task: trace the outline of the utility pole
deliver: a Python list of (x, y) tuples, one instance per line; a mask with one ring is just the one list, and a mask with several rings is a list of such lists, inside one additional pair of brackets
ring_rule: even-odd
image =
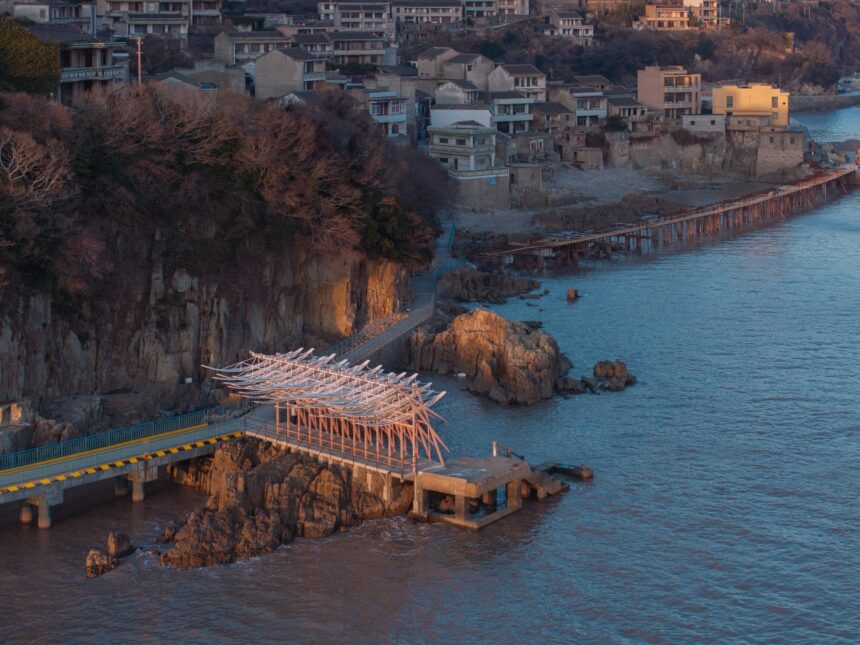
[(141, 85), (142, 83), (142, 37), (138, 35), (137, 40), (137, 64), (138, 84)]

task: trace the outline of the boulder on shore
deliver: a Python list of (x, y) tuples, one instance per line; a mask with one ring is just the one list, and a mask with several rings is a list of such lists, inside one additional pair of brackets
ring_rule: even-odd
[(528, 324), (509, 321), (486, 309), (479, 309), (457, 316), (447, 328), (437, 333), (422, 328), (412, 334), (409, 344), (410, 368), (418, 370), (432, 370), (442, 374), (462, 372), (473, 379), (469, 388), (478, 393), (486, 394), (495, 401), (506, 404), (532, 404), (542, 399), (551, 398), (556, 380), (569, 370), (570, 364), (560, 351), (556, 342), (552, 337)]
[(118, 566), (118, 559), (98, 549), (90, 549), (86, 557), (85, 566), (86, 578), (96, 578), (114, 569)]

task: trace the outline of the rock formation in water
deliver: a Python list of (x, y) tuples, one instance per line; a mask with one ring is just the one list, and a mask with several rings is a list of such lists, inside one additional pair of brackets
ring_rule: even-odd
[(525, 294), (538, 288), (541, 283), (532, 279), (501, 274), (488, 273), (471, 269), (465, 269), (448, 273), (439, 280), (439, 288), (442, 293), (460, 302), (479, 302), (499, 304), (506, 302), (509, 297)]
[(630, 374), (626, 365), (623, 361), (617, 360), (615, 362), (609, 361), (598, 361), (593, 368), (593, 377), (583, 375), (580, 379), (568, 376), (560, 377), (556, 382), (555, 387), (558, 392), (564, 394), (581, 394), (587, 392), (594, 394), (604, 391), (617, 392), (623, 391), (626, 387), (637, 383), (636, 377)]
[(426, 329), (418, 329), (409, 340), (410, 368), (418, 370), (432, 370), (442, 374), (461, 372), (472, 378), (470, 387), (473, 391), (487, 395), (495, 401), (506, 404), (532, 404), (542, 399), (551, 398), (556, 380), (569, 370), (570, 364), (560, 352), (556, 341), (549, 335), (528, 324), (509, 321), (488, 310), (480, 308), (457, 316), (446, 329), (435, 333)]
[(270, 444), (252, 438), (220, 445), (213, 457), (193, 460), (187, 467), (173, 470), (177, 481), (195, 486), (211, 494), (206, 504), (191, 513), (178, 530), (173, 527), (158, 540), (162, 543), (173, 543), (172, 549), (162, 554), (161, 561), (166, 566), (190, 568), (227, 563), (267, 553), (298, 536), (321, 537), (357, 524), (363, 520), (407, 512), (412, 502), (412, 486), (393, 486), (390, 502), (384, 501), (384, 481), (380, 475), (360, 469), (352, 470), (334, 465), (326, 465), (299, 453), (289, 453)]
[(119, 564), (120, 559), (132, 554), (136, 549), (127, 535), (123, 533), (118, 533), (111, 531), (108, 536), (107, 543), (107, 552), (94, 548), (88, 551), (85, 562), (85, 573), (87, 578), (93, 578), (98, 577), (116, 568)]

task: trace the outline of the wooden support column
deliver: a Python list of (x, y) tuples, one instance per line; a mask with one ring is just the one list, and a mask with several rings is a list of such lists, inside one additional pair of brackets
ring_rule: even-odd
[(506, 483), (507, 508), (520, 508), (522, 504), (521, 491), (521, 483), (519, 479)]

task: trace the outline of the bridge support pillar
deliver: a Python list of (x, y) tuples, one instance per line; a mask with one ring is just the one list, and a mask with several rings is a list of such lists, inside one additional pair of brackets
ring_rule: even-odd
[(455, 495), (455, 518), (465, 520), (469, 519), (469, 501), (464, 495)]
[(46, 529), (51, 527), (52, 522), (50, 506), (46, 503), (41, 503), (38, 508), (38, 529)]
[(429, 492), (425, 490), (416, 482), (414, 490), (413, 507), (413, 514), (421, 518), (425, 518), (426, 519), (429, 513)]
[[(37, 526), (41, 529), (49, 529), (52, 523), (51, 511), (51, 507), (62, 503), (64, 497), (62, 485), (58, 482), (41, 489), (45, 492), (37, 496), (26, 499), (24, 504), (38, 506), (38, 513)], [(23, 507), (22, 509), (22, 521), (23, 519)]]
[(145, 490), (144, 485), (148, 482), (158, 480), (158, 467), (144, 463), (139, 471), (135, 472), (129, 473), (128, 478), (132, 485), (132, 502), (142, 502), (145, 498)]
[(141, 502), (145, 500), (145, 490), (144, 486), (145, 482), (141, 480), (132, 480), (132, 501), (136, 503)]
[(115, 496), (120, 497), (124, 496), (128, 494), (128, 480), (124, 477), (117, 477), (114, 481), (115, 484), (114, 489)]
[(384, 479), (382, 493), (382, 499), (384, 504), (388, 505), (392, 502), (393, 496), (393, 485), (392, 478), (391, 474), (385, 474)]
[(496, 510), (497, 504), (497, 490), (494, 489), (483, 494), (482, 498), (482, 502), (486, 508), (488, 512), (492, 512)]
[(30, 524), (33, 520), (32, 506), (26, 501), (22, 503), (19, 516), (21, 524)]
[(506, 484), (507, 508), (519, 508), (522, 506), (521, 487), (521, 480), (514, 480)]

